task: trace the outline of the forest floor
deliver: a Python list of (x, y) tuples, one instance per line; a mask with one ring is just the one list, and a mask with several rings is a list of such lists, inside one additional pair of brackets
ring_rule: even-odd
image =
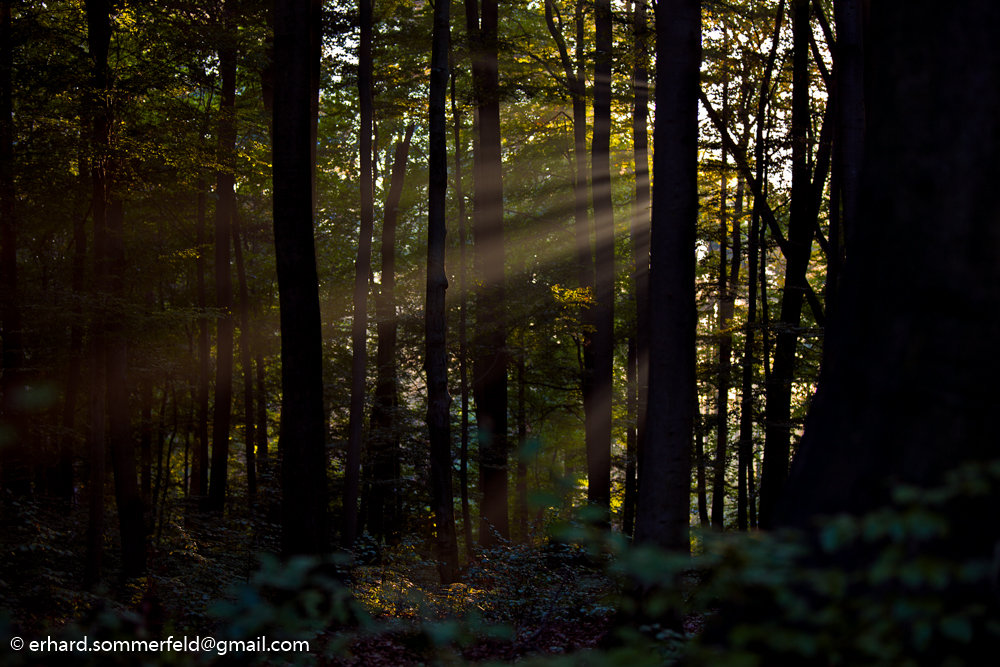
[[(415, 666), (431, 662), (456, 663), (508, 662), (532, 654), (565, 654), (598, 647), (611, 627), (620, 586), (598, 563), (578, 549), (553, 550), (537, 545), (510, 543), (478, 554), (463, 566), (462, 583), (441, 587), (427, 544), (414, 538), (387, 549), (369, 546), (362, 565), (352, 566), (347, 584), (354, 604), (368, 615), (366, 623), (340, 625), (322, 634), (337, 643), (336, 652), (319, 660), (324, 665)], [(112, 509), (107, 512), (102, 586), (94, 593), (81, 590), (87, 518), (83, 505), (68, 508), (39, 502), (7, 500), (0, 526), (0, 617), (5, 609), (13, 631), (29, 636), (55, 635), (71, 624), (86, 632), (112, 611), (118, 620), (117, 636), (157, 638), (164, 629), (178, 635), (225, 634), (227, 618), (218, 603), (233, 605), (252, 582), (260, 564), (258, 553), (277, 552), (278, 526), (261, 515), (215, 517), (191, 513), (186, 522), (180, 508), (166, 514), (151, 537), (148, 576), (125, 582), (118, 581), (117, 520)]]

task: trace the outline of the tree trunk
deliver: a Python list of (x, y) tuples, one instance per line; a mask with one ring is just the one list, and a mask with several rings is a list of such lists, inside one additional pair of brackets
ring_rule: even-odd
[(460, 304), (459, 327), (459, 355), (461, 406), (461, 440), (459, 478), (463, 530), (465, 539), (467, 559), (471, 561), (473, 557), (473, 535), (469, 499), (468, 475), (469, 413), (468, 353), (467, 331), (468, 311), (468, 295), (466, 282), (467, 262), (467, 218), (462, 176), (461, 116), (456, 103), (456, 69), (452, 64), (451, 91), (451, 104), (454, 123), (455, 163), (455, 185), (459, 219), (458, 226), (460, 257), (459, 276)]
[(257, 421), (255, 431), (257, 439), (257, 459), (263, 468), (269, 460), (268, 443), (267, 412), (267, 398), (264, 357), (259, 349), (256, 354), (255, 361), (257, 392)]
[(112, 28), (109, 14), (110, 10), (107, 0), (87, 0), (88, 46), (93, 62), (92, 76), (93, 94), (92, 102), (91, 141), (93, 153), (91, 171), (93, 193), (94, 255), (93, 261), (94, 275), (92, 290), (95, 305), (91, 321), (91, 372), (89, 449), (90, 477), (87, 547), (84, 574), (84, 587), (91, 591), (99, 582), (104, 538), (104, 517), (106, 414), (106, 355), (104, 302), (106, 298), (108, 272), (106, 252), (107, 238), (106, 157), (110, 147), (110, 109), (101, 93), (108, 88), (108, 55)]
[(695, 303), (695, 231), (698, 212), (698, 101), (701, 53), (701, 3), (696, 0), (661, 0), (657, 7), (657, 47), (658, 78), (654, 132), (654, 184), (650, 255), (650, 359), (646, 449), (641, 466), (636, 541), (656, 545), (681, 553), (690, 553), (689, 519), (693, 417), (696, 406), (695, 353), (696, 308)]
[(634, 531), (636, 487), (636, 430), (638, 394), (636, 341), (634, 335), (629, 337), (627, 342), (626, 395), (627, 430), (626, 435), (625, 468), (625, 484), (622, 513), (622, 534), (631, 538)]
[[(835, 0), (834, 6), (837, 35), (836, 53), (837, 57), (837, 94), (838, 116), (837, 139), (839, 150), (839, 182), (843, 198), (843, 213), (842, 224), (848, 241), (856, 235), (862, 164), (864, 155), (865, 133), (865, 62), (862, 5), (862, 0)], [(831, 232), (831, 246), (835, 242)]]
[(704, 529), (710, 527), (710, 520), (707, 497), (706, 470), (706, 456), (704, 442), (704, 422), (702, 418), (700, 407), (696, 398), (696, 409), (694, 417), (695, 457), (697, 502), (700, 527)]
[(809, 0), (793, 0), (793, 87), (791, 140), (792, 146), (792, 187), (786, 260), (785, 284), (782, 294), (780, 316), (781, 327), (777, 335), (773, 369), (767, 387), (764, 462), (760, 493), (760, 525), (769, 529), (773, 511), (788, 472), (790, 445), (792, 384), (795, 376), (795, 361), (803, 298), (808, 288), (806, 277), (809, 262), (815, 219), (809, 220), (812, 185), (808, 167), (809, 90), (809, 47), (810, 13)]
[(394, 511), (399, 488), (398, 470), (400, 453), (396, 411), (398, 407), (398, 376), (396, 363), (397, 333), (395, 259), (397, 214), (404, 183), (411, 140), (415, 127), (412, 123), (406, 129), (403, 140), (396, 144), (389, 191), (385, 206), (381, 242), (381, 284), (376, 300), (377, 332), (377, 377), (371, 417), (371, 428), (368, 447), (372, 481), (367, 508), (369, 532), (378, 543), (382, 538), (394, 543), (400, 536), (400, 518)]
[(234, 183), (236, 126), (235, 121), (235, 97), (237, 56), (235, 36), (235, 13), (234, 0), (225, 0), (223, 12), (223, 42), (218, 52), (222, 86), (222, 93), (220, 109), (218, 154), (221, 167), (216, 176), (216, 191), (217, 195), (215, 237), (216, 303), (221, 312), (217, 325), (216, 374), (209, 509), (221, 513), (226, 502), (232, 393), (234, 322), (232, 310), (233, 293), (231, 276), (230, 245), (235, 205)]
[[(725, 477), (728, 448), (729, 426), (729, 394), (731, 369), (732, 339), (730, 329), (734, 315), (734, 304), (729, 277), (728, 239), (729, 223), (727, 216), (728, 176), (726, 149), (723, 145), (721, 159), (720, 202), (719, 212), (720, 230), (719, 242), (720, 246), (718, 285), (719, 294), (718, 315), (718, 363), (716, 413), (716, 446), (713, 473), (711, 523), (713, 529), (721, 531), (724, 527), (725, 491)], [(729, 85), (728, 66), (724, 64), (723, 83), (722, 117), (724, 126), (728, 127), (728, 97)], [(728, 35), (724, 40), (727, 52), (722, 57), (728, 57)]]
[(15, 214), (15, 185), (12, 86), (13, 64), (13, 44), (10, 2), (2, 2), (0, 6), (0, 327), (2, 331), (2, 402), (0, 406), (0, 422), (11, 442), (4, 442), (2, 448), (2, 487), (16, 496), (31, 494), (31, 487), (28, 439), (22, 406), (24, 387), (22, 328), (17, 282), (17, 236)]
[(507, 371), (504, 272), (505, 264), (501, 141), (499, 105), (498, 34), (498, 0), (483, 0), (481, 20), (477, 0), (465, 0), (467, 22), (474, 53), (474, 94), (479, 116), (479, 141), (475, 155), (474, 268), (482, 281), (476, 305), (478, 335), (473, 372), (480, 459), (480, 487), (483, 497), (480, 507), (480, 544), (487, 548), (497, 543), (496, 536), (506, 540), (510, 538), (508, 504)]
[[(872, 4), (872, 32), (876, 35), (872, 93), (868, 101), (866, 151), (858, 219), (844, 272), (841, 315), (829, 324), (828, 345), (832, 346), (781, 503), (776, 508), (775, 525), (811, 529), (817, 516), (841, 513), (862, 514), (886, 505), (894, 484), (933, 486), (959, 463), (996, 461), (995, 407), (1000, 398), (994, 344), (1000, 334), (1000, 220), (995, 191), (1000, 172), (1000, 144), (995, 137), (1000, 108), (1000, 5), (986, 0), (955, 5), (897, 0)], [(946, 539), (933, 556), (985, 563), (995, 561), (997, 493), (995, 489), (966, 503), (942, 504), (948, 529)], [(985, 585), (973, 591), (958, 584), (942, 594), (963, 596), (962, 605), (981, 604), (996, 608), (996, 587)], [(943, 656), (932, 656), (927, 664), (944, 662)]]
[[(757, 319), (758, 231), (760, 227), (761, 211), (764, 205), (764, 129), (771, 75), (775, 62), (784, 12), (784, 0), (780, 1), (777, 9), (771, 47), (763, 79), (758, 92), (755, 145), (756, 180), (761, 189), (753, 195), (748, 254), (748, 310), (743, 359), (739, 453), (738, 529), (743, 530), (756, 526), (753, 486), (753, 391), (754, 379), (753, 362)], [(765, 355), (764, 364), (768, 363)]]
[(205, 282), (205, 273), (207, 246), (205, 231), (206, 215), (206, 182), (201, 176), (198, 181), (196, 233), (197, 237), (198, 253), (196, 261), (198, 304), (201, 315), (198, 321), (198, 337), (199, 353), (196, 440), (198, 447), (195, 453), (192, 471), (192, 495), (199, 499), (199, 507), (202, 507), (208, 492), (209, 454), (208, 429), (210, 357), (210, 335), (208, 319), (205, 315), (207, 307), (207, 292)]
[[(74, 250), (71, 272), (71, 287), (76, 303), (73, 308), (74, 317), (70, 329), (69, 361), (62, 419), (63, 434), (60, 439), (60, 453), (51, 488), (54, 495), (67, 503), (67, 509), (73, 496), (73, 475), (74, 445), (78, 437), (76, 430), (76, 415), (81, 377), (81, 371), (83, 356), (83, 338), (84, 330), (82, 325), (85, 315), (81, 302), (85, 288), (84, 283), (85, 277), (87, 249), (86, 220), (93, 207), (92, 202), (86, 213), (74, 220), (73, 240)], [(87, 166), (85, 160), (81, 155), (79, 163), (81, 190), (87, 185)]]
[[(116, 496), (122, 547), (122, 576), (126, 578), (136, 577), (144, 573), (146, 568), (145, 529), (144, 520), (145, 510), (136, 477), (135, 445), (132, 436), (127, 379), (127, 338), (122, 324), (123, 314), (118, 312), (109, 318), (107, 326), (107, 372), (108, 438), (112, 453)], [(109, 201), (107, 216), (107, 259), (112, 297), (120, 303), (125, 297), (126, 266), (124, 250), (124, 214), (122, 201), (116, 198)]]
[(245, 458), (249, 503), (253, 505), (257, 488), (255, 451), (256, 439), (253, 406), (253, 360), (251, 347), (253, 337), (250, 320), (250, 309), (246, 270), (244, 260), (239, 217), (234, 205), (233, 215), (232, 238), (237, 268), (238, 286), (240, 297), (240, 345), (243, 385)]
[(361, 31), (358, 81), (360, 104), (360, 223), (354, 282), (352, 338), (352, 375), (344, 498), (344, 517), (343, 548), (352, 549), (357, 531), (357, 509), (360, 481), (360, 460), (366, 389), (368, 280), (371, 269), (371, 255), (374, 209), (372, 151), (373, 117), (372, 100), (372, 0), (360, 0)]
[(152, 415), (153, 389), (150, 379), (145, 377), (140, 379), (139, 397), (140, 407), (139, 442), (140, 462), (140, 494), (144, 504), (148, 509), (153, 498), (152, 483)]
[(430, 444), (431, 502), (435, 519), (438, 566), (442, 584), (448, 585), (457, 579), (458, 557), (455, 533), (451, 473), (452, 466), (449, 410), (451, 402), (447, 381), (448, 359), (446, 340), (447, 326), (446, 293), (448, 284), (445, 270), (446, 232), (446, 197), (448, 188), (446, 106), (448, 75), (449, 21), (450, 3), (438, 2), (434, 9), (433, 21), (429, 115), (430, 142), (429, 149), (428, 251), (426, 285), (426, 366), (428, 399), (427, 416)]
[[(648, 30), (645, 0), (636, 0), (634, 21), (636, 34), (636, 64), (633, 70), (634, 103), (633, 112), (633, 136), (635, 167), (635, 184), (636, 196), (630, 230), (632, 243), (636, 308), (636, 323), (635, 346), (637, 385), (635, 465), (640, 468), (644, 448), (647, 418), (648, 390), (649, 330), (648, 322), (649, 312), (648, 280), (649, 272), (650, 214), (650, 189), (648, 143), (648, 48), (646, 44)], [(637, 491), (638, 477), (635, 481)]]
[(312, 188), (310, 150), (310, 0), (290, 0), (275, 6), (275, 69), (283, 74), (275, 79), (273, 182), (274, 228), (281, 328), (282, 388), (281, 448), (283, 452), (282, 487), (282, 552), (287, 555), (324, 552), (327, 548), (326, 422), (323, 403), (322, 338), (312, 214)]

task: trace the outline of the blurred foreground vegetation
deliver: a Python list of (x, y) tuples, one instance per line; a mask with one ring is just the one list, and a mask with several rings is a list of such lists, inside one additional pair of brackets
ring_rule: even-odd
[[(992, 502), (1000, 476), (1000, 462), (958, 468), (935, 490), (896, 487), (892, 505), (858, 518), (844, 515), (827, 519), (812, 533), (696, 534), (697, 552), (691, 559), (640, 546), (626, 548), (617, 535), (608, 535), (577, 521), (554, 527), (549, 539), (532, 544), (506, 544), (481, 552), (464, 570), (463, 583), (440, 586), (429, 544), (407, 540), (391, 548), (363, 542), (353, 559), (296, 557), (284, 563), (254, 545), (271, 544), (273, 526), (239, 520), (186, 527), (175, 524), (163, 535), (151, 575), (93, 594), (79, 591), (73, 542), (82, 538), (80, 516), (60, 514), (36, 504), (19, 504), (17, 531), (6, 531), (0, 604), (7, 608), (0, 626), (4, 665), (69, 664), (217, 664), (238, 663), (345, 665), (445, 665), (515, 661), (532, 665), (899, 665), (980, 665), (982, 653), (1000, 640), (995, 584), (998, 564), (993, 554), (954, 559), (948, 549), (953, 513), (969, 503)], [(218, 639), (308, 639), (310, 653), (34, 653), (10, 650), (10, 639), (155, 639), (209, 634)], [(12, 535), (24, 555), (7, 551)]]

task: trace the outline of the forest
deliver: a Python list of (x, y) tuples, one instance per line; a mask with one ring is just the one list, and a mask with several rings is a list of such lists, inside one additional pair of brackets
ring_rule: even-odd
[(5, 665), (492, 665), (980, 665), (1000, 648), (1000, 453), (993, 411), (1000, 402), (1000, 39), (1000, 3), (989, 0), (272, 0), (0, 0), (0, 660)]

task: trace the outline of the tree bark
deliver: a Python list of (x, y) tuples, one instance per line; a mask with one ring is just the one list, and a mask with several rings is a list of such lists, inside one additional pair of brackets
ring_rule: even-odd
[(446, 292), (448, 285), (445, 269), (446, 233), (446, 198), (448, 186), (446, 106), (448, 63), (450, 3), (439, 2), (434, 6), (429, 107), (429, 126), (430, 132), (429, 155), (428, 248), (426, 286), (426, 366), (428, 399), (427, 416), (430, 444), (431, 503), (434, 511), (439, 575), (443, 585), (451, 584), (457, 577), (458, 557), (455, 533), (451, 477), (450, 407), (451, 401), (447, 382), (448, 359), (446, 339), (447, 325)]
[(785, 285), (782, 294), (780, 316), (781, 327), (777, 334), (774, 362), (766, 393), (766, 414), (764, 460), (760, 492), (760, 526), (769, 529), (774, 508), (788, 473), (791, 423), (791, 398), (802, 303), (808, 284), (806, 280), (815, 220), (809, 220), (812, 185), (808, 166), (809, 90), (809, 47), (810, 13), (809, 0), (794, 0), (792, 7), (793, 35), (793, 87), (791, 140), (792, 146), (792, 188), (786, 260)]
[(360, 484), (360, 460), (365, 402), (367, 347), (367, 314), (368, 280), (371, 269), (371, 256), (374, 210), (372, 151), (373, 117), (372, 100), (372, 0), (360, 0), (360, 18), (361, 28), (358, 81), (360, 105), (360, 223), (354, 282), (352, 338), (352, 375), (344, 498), (343, 547), (350, 550), (353, 546), (357, 531), (357, 508)]
[(323, 403), (322, 338), (312, 214), (312, 189), (310, 149), (310, 0), (289, 0), (275, 6), (275, 69), (283, 74), (275, 79), (273, 182), (274, 226), (281, 328), (282, 390), (281, 448), (283, 453), (282, 486), (282, 550), (285, 555), (325, 552), (327, 545), (326, 423)]
[(837, 140), (840, 151), (839, 158), (839, 182), (843, 198), (843, 214), (841, 222), (849, 241), (856, 234), (861, 178), (865, 139), (865, 62), (862, 5), (862, 0), (835, 0), (834, 6), (837, 35), (837, 97), (838, 115)]
[(612, 14), (610, 0), (597, 0), (595, 8), (596, 49), (594, 93), (594, 127), (592, 147), (592, 189), (596, 239), (595, 256), (594, 330), (594, 363), (592, 411), (587, 413), (586, 437), (588, 472), (588, 502), (607, 510), (610, 506), (610, 478), (614, 334), (614, 221), (610, 170), (612, 48)]
[(398, 376), (396, 363), (398, 322), (396, 312), (395, 279), (396, 229), (399, 206), (404, 183), (411, 140), (415, 127), (412, 123), (406, 129), (403, 140), (396, 143), (389, 191), (385, 206), (381, 242), (381, 284), (376, 300), (377, 332), (377, 377), (371, 417), (371, 427), (369, 439), (369, 458), (372, 480), (367, 511), (368, 531), (377, 542), (385, 539), (394, 542), (400, 538), (400, 517), (395, 514), (396, 500), (399, 493), (399, 478), (400, 455), (398, 425), (395, 412), (398, 407)]
[[(718, 363), (716, 413), (716, 446), (713, 473), (711, 523), (713, 529), (722, 531), (724, 525), (725, 491), (725, 477), (728, 449), (729, 427), (729, 392), (731, 377), (732, 335), (730, 329), (734, 315), (734, 300), (732, 294), (735, 282), (730, 280), (728, 248), (729, 223), (727, 207), (728, 187), (727, 150), (723, 145), (721, 159), (720, 200), (719, 215), (720, 228), (719, 243), (720, 249), (718, 283), (719, 296), (718, 315)], [(729, 106), (728, 96), (729, 88), (728, 65), (723, 65), (723, 103), (722, 117), (724, 126), (728, 126)], [(728, 57), (728, 31), (725, 40), (726, 52), (723, 57)]]
[(498, 33), (498, 5), (496, 0), (482, 0), (480, 18), (477, 0), (465, 0), (467, 23), (474, 54), (473, 72), (475, 101), (479, 115), (479, 140), (475, 155), (474, 266), (483, 283), (477, 293), (477, 338), (473, 372), (480, 459), (480, 487), (483, 497), (480, 507), (479, 543), (485, 547), (497, 544), (496, 538), (509, 539), (508, 487), (507, 380), (506, 328), (504, 275), (505, 262), (501, 139), (499, 106)]
[[(122, 576), (128, 579), (145, 573), (146, 565), (144, 507), (136, 477), (135, 445), (132, 436), (127, 379), (127, 340), (121, 312), (110, 317), (107, 324), (107, 372), (108, 438), (112, 453), (115, 488), (122, 548)], [(115, 198), (109, 200), (107, 215), (107, 263), (109, 274), (111, 296), (120, 302), (124, 299), (126, 271), (124, 240), (124, 214), (122, 200)]]
[(251, 329), (249, 296), (241, 235), (239, 217), (234, 204), (232, 232), (232, 240), (235, 253), (240, 299), (240, 346), (243, 381), (244, 427), (245, 459), (249, 502), (253, 505), (257, 488), (255, 447), (256, 439), (253, 405), (253, 360), (251, 347), (253, 336)]
[[(633, 72), (634, 105), (633, 110), (633, 136), (635, 168), (635, 200), (630, 228), (634, 269), (633, 276), (636, 304), (636, 323), (635, 346), (637, 386), (635, 462), (634, 466), (640, 469), (644, 448), (647, 421), (649, 358), (649, 294), (648, 289), (649, 267), (650, 219), (650, 190), (648, 136), (648, 105), (649, 97), (648, 74), (648, 48), (645, 42), (649, 31), (645, 0), (637, 0), (634, 13), (636, 62)], [(634, 498), (626, 510), (634, 512)], [(638, 476), (635, 481), (637, 494)]]
[(2, 402), (0, 406), (0, 426), (5, 432), (2, 437), (2, 484), (4, 489), (16, 496), (31, 494), (31, 472), (25, 420), (22, 407), (24, 388), (22, 328), (17, 275), (17, 235), (15, 213), (15, 204), (13, 106), (13, 43), (10, 2), (2, 2), (0, 6), (0, 327), (2, 331)]
[(658, 78), (654, 132), (654, 183), (650, 254), (650, 358), (646, 448), (641, 467), (636, 533), (637, 542), (657, 545), (679, 553), (690, 553), (689, 522), (692, 435), (696, 399), (695, 368), (695, 233), (698, 211), (698, 102), (701, 50), (701, 8), (698, 0), (661, 0), (656, 9)]
[(207, 292), (205, 282), (205, 273), (207, 246), (205, 235), (206, 211), (206, 182), (201, 176), (198, 181), (196, 230), (198, 250), (196, 262), (198, 303), (200, 314), (198, 322), (198, 341), (199, 349), (197, 414), (197, 438), (198, 448), (195, 454), (192, 472), (193, 489), (190, 494), (199, 499), (199, 507), (203, 507), (208, 491), (209, 471), (209, 437), (208, 432), (210, 353), (210, 335), (208, 318), (205, 316), (207, 307)]
[(208, 509), (222, 513), (226, 502), (232, 394), (234, 323), (232, 309), (233, 295), (231, 273), (230, 246), (235, 205), (234, 183), (236, 126), (235, 121), (235, 97), (237, 56), (234, 0), (226, 0), (223, 10), (223, 35), (218, 54), (222, 85), (220, 110), (218, 151), (220, 168), (216, 175), (216, 191), (217, 195), (215, 237), (216, 304), (221, 313), (217, 323), (216, 372), (211, 471)]
[(452, 63), (451, 92), (451, 103), (454, 126), (455, 160), (455, 185), (458, 210), (458, 226), (460, 257), (459, 276), (460, 304), (459, 327), (459, 359), (461, 402), (461, 436), (459, 479), (463, 530), (465, 539), (467, 559), (471, 561), (473, 557), (473, 538), (468, 485), (469, 403), (467, 322), (468, 318), (468, 294), (466, 281), (467, 267), (467, 224), (466, 205), (462, 179), (462, 165), (461, 116), (456, 104), (456, 85), (457, 71)]
[[(771, 76), (775, 62), (784, 12), (784, 0), (780, 1), (777, 9), (770, 52), (758, 93), (754, 159), (756, 167), (756, 181), (761, 188), (753, 193), (753, 198), (748, 253), (748, 305), (747, 326), (744, 342), (741, 405), (739, 454), (738, 529), (743, 530), (756, 526), (755, 495), (751, 490), (753, 483), (753, 380), (754, 376), (753, 365), (755, 338), (757, 319), (758, 231), (760, 227), (761, 210), (767, 204), (764, 200), (764, 130)], [(764, 364), (768, 363), (765, 355)]]
[(112, 29), (108, 0), (87, 0), (88, 46), (93, 61), (91, 78), (93, 86), (91, 136), (93, 155), (91, 159), (91, 173), (93, 193), (94, 252), (93, 259), (94, 277), (92, 287), (95, 303), (91, 321), (91, 374), (89, 448), (90, 478), (87, 547), (84, 575), (84, 587), (91, 591), (99, 582), (104, 538), (104, 514), (106, 422), (106, 359), (104, 302), (106, 298), (108, 272), (106, 252), (107, 246), (107, 213), (106, 180), (107, 156), (110, 146), (110, 110), (107, 105), (107, 99), (100, 94), (109, 88), (108, 57)]
[[(842, 307), (826, 338), (833, 349), (826, 361), (784, 496), (776, 509), (775, 524), (810, 529), (817, 516), (839, 513), (861, 514), (884, 506), (894, 485), (934, 486), (959, 463), (996, 461), (994, 408), (1000, 398), (994, 345), (1000, 333), (1000, 213), (995, 194), (1000, 165), (997, 119), (1000, 114), (1000, 5), (985, 1), (952, 4), (893, 1), (873, 3), (871, 21), (875, 36), (866, 151), (857, 224), (843, 276)], [(997, 491), (961, 503), (944, 505), (949, 534), (934, 555), (986, 563), (995, 559)], [(945, 595), (973, 595), (962, 603), (996, 605), (996, 587), (984, 586), (973, 592), (951, 587)]]

